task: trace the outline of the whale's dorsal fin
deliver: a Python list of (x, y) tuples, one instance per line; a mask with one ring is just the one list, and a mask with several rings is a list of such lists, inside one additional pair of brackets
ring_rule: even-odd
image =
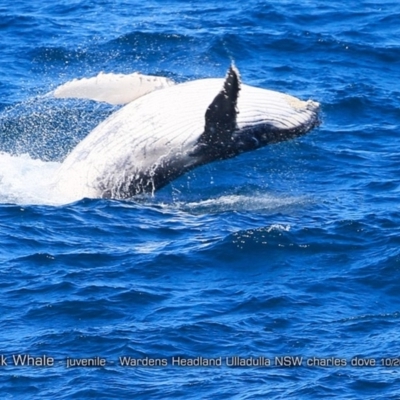
[(213, 157), (215, 157), (223, 147), (225, 154), (230, 146), (233, 131), (238, 127), (236, 121), (238, 112), (237, 107), (237, 102), (241, 84), (239, 72), (233, 63), (229, 69), (222, 89), (214, 99), (207, 109), (205, 115), (205, 124), (204, 131), (198, 140), (197, 147), (192, 155), (197, 155), (205, 151)]

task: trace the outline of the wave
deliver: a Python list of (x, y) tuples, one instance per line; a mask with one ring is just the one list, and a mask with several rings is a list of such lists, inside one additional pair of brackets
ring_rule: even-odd
[(249, 194), (226, 194), (213, 198), (196, 201), (182, 202), (175, 203), (175, 206), (184, 211), (196, 214), (206, 214), (226, 212), (238, 212), (253, 211), (276, 212), (281, 209), (309, 202), (309, 200), (305, 197), (293, 197), (282, 195), (276, 195), (260, 192)]

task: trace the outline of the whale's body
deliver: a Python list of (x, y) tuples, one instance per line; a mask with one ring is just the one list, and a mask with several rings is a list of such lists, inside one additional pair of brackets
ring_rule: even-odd
[(206, 163), (232, 157), (243, 152), (292, 138), (306, 133), (318, 124), (318, 103), (311, 101), (305, 102), (285, 94), (240, 84), (237, 70), (232, 66), (226, 79), (202, 79), (172, 86), (150, 93), (131, 102), (99, 124), (67, 157), (57, 173), (55, 184), (58, 190), (74, 198), (108, 198), (125, 199), (144, 193), (152, 193), (191, 169)]

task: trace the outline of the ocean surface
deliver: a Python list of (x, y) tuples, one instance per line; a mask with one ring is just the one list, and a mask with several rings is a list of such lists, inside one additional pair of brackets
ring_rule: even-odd
[[(400, 375), (400, 2), (387, 0), (331, 1), (153, 1), (75, 1), (0, 0), (0, 390), (3, 399), (400, 399)], [(181, 177), (153, 195), (127, 201), (83, 199), (68, 204), (49, 190), (48, 183), (65, 156), (99, 123), (119, 107), (93, 101), (57, 99), (50, 94), (58, 86), (75, 78), (93, 77), (101, 72), (130, 74), (136, 72), (167, 77), (179, 82), (209, 77), (223, 77), (233, 60), (245, 83), (320, 102), (322, 125), (306, 136), (204, 166)]]

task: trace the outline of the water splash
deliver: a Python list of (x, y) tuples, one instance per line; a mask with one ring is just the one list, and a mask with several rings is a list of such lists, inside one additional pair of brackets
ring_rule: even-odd
[(4, 204), (16, 203), (19, 204), (61, 204), (63, 200), (57, 197), (51, 187), (51, 181), (56, 170), (60, 164), (57, 162), (46, 162), (36, 159), (32, 159), (29, 155), (25, 154), (15, 156), (5, 153), (0, 153), (0, 202)]

